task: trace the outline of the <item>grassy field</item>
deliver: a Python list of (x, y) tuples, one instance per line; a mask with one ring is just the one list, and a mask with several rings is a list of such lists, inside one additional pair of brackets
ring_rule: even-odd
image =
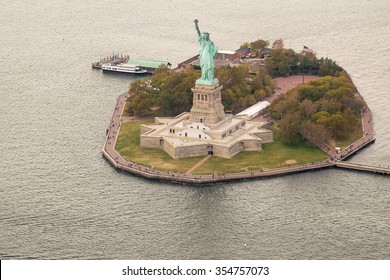
[[(194, 174), (227, 173), (246, 171), (251, 171), (268, 169), (290, 165), (302, 164), (325, 160), (328, 156), (323, 152), (305, 142), (295, 145), (289, 145), (283, 144), (280, 140), (279, 131), (274, 127), (270, 127), (274, 132), (274, 143), (263, 144), (263, 150), (256, 152), (242, 152), (231, 159), (227, 159), (216, 157), (212, 157), (196, 170), (195, 169)], [(198, 157), (183, 159), (173, 159), (161, 149), (143, 148), (139, 147), (140, 139), (140, 124), (153, 122), (152, 119), (147, 121), (143, 121), (126, 123), (122, 125), (116, 145), (116, 149), (124, 158), (145, 166), (165, 171), (178, 172), (184, 173), (204, 157)]]
[(147, 120), (145, 121), (130, 122), (128, 123), (122, 124), (117, 142), (115, 148), (121, 155), (124, 159), (129, 160), (141, 165), (164, 171), (178, 172), (183, 173), (190, 169), (194, 165), (204, 157), (197, 157), (185, 159), (173, 159), (161, 149), (145, 148), (140, 147), (140, 124), (149, 123), (153, 123), (155, 120)]

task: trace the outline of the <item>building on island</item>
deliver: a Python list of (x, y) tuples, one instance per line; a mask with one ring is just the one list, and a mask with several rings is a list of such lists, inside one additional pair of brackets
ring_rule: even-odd
[[(149, 124), (141, 125), (140, 146), (145, 147), (160, 148), (167, 152), (174, 159), (198, 156), (213, 155), (225, 158), (230, 158), (242, 151), (257, 151), (262, 149), (262, 144), (272, 142), (273, 138), (272, 131), (262, 128), (263, 123), (259, 122), (249, 121), (242, 117), (225, 114), (221, 99), (221, 93), (222, 87), (214, 75), (215, 62), (214, 58), (218, 52), (217, 48), (210, 39), (210, 34), (206, 32), (201, 33), (198, 26), (198, 19), (194, 20), (199, 42), (201, 47), (198, 61), (203, 75), (196, 81), (195, 86), (192, 90), (193, 94), (193, 106), (190, 112), (186, 112), (172, 118), (156, 118), (154, 124)], [(224, 53), (224, 55), (234, 55), (231, 53)]]
[(251, 49), (248, 47), (241, 47), (235, 51), (239, 56), (241, 58), (243, 58), (250, 53)]
[(237, 116), (241, 116), (245, 117), (249, 119), (253, 118), (259, 115), (264, 115), (267, 111), (267, 110), (271, 103), (267, 101), (261, 101), (257, 103), (248, 108), (237, 114)]
[(162, 61), (150, 60), (133, 58), (129, 58), (126, 64), (131, 65), (136, 65), (142, 69), (147, 71), (149, 73), (153, 73), (160, 67), (164, 67), (171, 68), (171, 63), (167, 61)]
[(141, 139), (140, 143), (142, 147), (147, 147), (160, 148), (167, 152), (171, 157), (176, 159), (197, 156), (203, 156), (210, 154), (225, 158), (230, 158), (242, 151), (257, 151), (262, 149), (262, 144), (274, 141), (272, 131), (261, 127), (265, 124), (264, 123), (251, 121), (247, 121), (244, 117), (235, 116), (230, 114), (225, 114), (223, 106), (221, 102), (221, 91), (222, 87), (217, 83), (212, 85), (208, 85), (196, 84), (192, 90), (193, 94), (193, 106), (190, 112), (186, 112), (171, 118), (161, 118), (157, 117), (154, 124), (146, 124), (141, 126)]

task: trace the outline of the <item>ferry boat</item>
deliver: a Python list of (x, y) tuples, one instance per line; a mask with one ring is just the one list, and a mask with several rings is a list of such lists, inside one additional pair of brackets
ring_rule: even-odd
[(107, 71), (118, 72), (136, 74), (144, 74), (148, 73), (147, 70), (143, 69), (137, 65), (124, 63), (122, 64), (102, 64), (101, 68), (102, 68), (103, 71)]

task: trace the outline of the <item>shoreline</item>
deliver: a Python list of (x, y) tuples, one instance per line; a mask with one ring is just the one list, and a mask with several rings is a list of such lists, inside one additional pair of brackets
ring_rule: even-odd
[[(107, 133), (105, 143), (102, 152), (103, 157), (115, 168), (147, 179), (153, 180), (173, 182), (181, 184), (192, 184), (196, 185), (232, 181), (267, 178), (305, 172), (321, 170), (327, 168), (344, 168), (372, 172), (372, 167), (364, 169), (358, 169), (348, 165), (342, 165), (338, 166), (338, 162), (348, 159), (362, 149), (375, 142), (372, 117), (371, 112), (360, 93), (358, 92), (360, 98), (365, 106), (361, 113), (362, 125), (363, 134), (361, 138), (339, 152), (324, 143), (313, 143), (330, 156), (327, 160), (320, 162), (316, 162), (300, 165), (296, 165), (260, 171), (218, 174), (191, 175), (183, 173), (178, 173), (162, 171), (146, 167), (124, 159), (120, 155), (115, 149), (116, 142), (123, 119), (123, 114), (128, 94), (127, 92), (118, 97), (115, 109), (113, 113)], [(374, 172), (381, 174), (390, 174), (390, 169), (382, 167), (379, 172)]]

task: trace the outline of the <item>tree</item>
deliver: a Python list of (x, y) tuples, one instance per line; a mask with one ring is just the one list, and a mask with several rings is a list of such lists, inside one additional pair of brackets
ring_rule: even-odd
[(291, 74), (291, 69), (289, 65), (286, 61), (284, 61), (280, 62), (280, 63), (276, 65), (277, 73), (281, 76), (285, 76)]
[(252, 95), (248, 95), (244, 97), (245, 107), (246, 108), (251, 106), (255, 104), (256, 102), (255, 97)]
[(321, 111), (325, 111), (329, 113), (330, 114), (334, 114), (339, 111), (342, 110), (342, 103), (338, 102), (337, 100), (327, 99), (323, 99), (318, 102), (318, 105)]
[(275, 49), (283, 49), (284, 47), (284, 43), (282, 39), (278, 39), (274, 41), (272, 45), (272, 48)]
[(275, 66), (276, 64), (274, 60), (272, 59), (272, 55), (271, 58), (266, 59), (265, 61), (265, 65), (266, 71), (270, 74), (268, 75), (275, 76), (276, 76)]
[(250, 47), (253, 49), (258, 51), (269, 46), (269, 44), (270, 44), (268, 40), (259, 39), (255, 41), (250, 43)]
[(254, 97), (257, 102), (262, 100), (266, 97), (266, 93), (264, 89), (259, 89), (261, 90), (256, 90), (254, 93)]
[(224, 87), (226, 89), (231, 88), (237, 85), (242, 83), (246, 83), (246, 77), (247, 77), (249, 73), (249, 69), (244, 66), (242, 67), (235, 67), (225, 66), (227, 67), (222, 67), (215, 69), (215, 73), (216, 77)]
[(320, 111), (313, 115), (312, 118), (313, 122), (316, 124), (327, 126), (328, 122), (329, 122), (330, 114), (328, 112), (324, 111)]
[(331, 130), (333, 132), (333, 136), (336, 138), (338, 138), (346, 136), (347, 134), (348, 128), (347, 130), (348, 124), (346, 120), (343, 116), (341, 112), (337, 112), (336, 114), (331, 115), (330, 120), (329, 118), (328, 126)]
[(133, 104), (132, 108), (134, 115), (136, 115), (142, 117), (147, 116), (151, 114), (151, 109), (150, 111), (151, 105), (152, 103), (153, 105), (152, 99), (149, 93), (143, 92), (145, 93), (141, 93), (135, 96), (132, 103)]
[(281, 133), (282, 141), (286, 143), (297, 143), (301, 141), (302, 137), (300, 133), (301, 127), (301, 123), (302, 119), (300, 114), (298, 113), (300, 112), (292, 112), (294, 113), (289, 113), (284, 116), (283, 117), (280, 122), (279, 126), (281, 130)]
[(297, 93), (293, 91), (281, 96), (280, 97), (273, 101), (269, 107), (268, 111), (271, 117), (276, 120), (281, 120), (286, 114), (294, 112), (299, 111), (299, 102), (297, 98)]
[(325, 127), (322, 125), (315, 124), (310, 121), (307, 121), (302, 124), (301, 132), (304, 137), (308, 138), (315, 143), (317, 142), (321, 142), (325, 141), (327, 135), (327, 131)]
[(353, 97), (354, 95), (354, 94), (350, 88), (346, 87), (341, 87), (327, 91), (324, 97), (328, 99), (333, 99), (339, 101), (344, 97)]
[(339, 74), (341, 72), (342, 68), (338, 65), (337, 65), (335, 61), (334, 61), (330, 59), (326, 58), (324, 59), (320, 59), (319, 62), (319, 66), (318, 75), (321, 76), (335, 76)]
[(299, 97), (298, 97), (300, 101), (307, 99), (314, 101), (316, 101), (320, 100), (323, 96), (320, 91), (319, 92), (316, 88), (309, 85), (304, 85), (300, 87), (298, 91)]
[(304, 119), (309, 120), (311, 119), (312, 115), (316, 113), (318, 110), (318, 104), (308, 99), (304, 99), (300, 104), (300, 110), (303, 114)]
[(286, 57), (283, 49), (272, 49), (270, 53), (271, 57), (267, 59), (265, 63), (266, 69), (270, 75), (275, 76), (283, 76), (290, 73), (292, 71), (291, 70)]
[(360, 120), (356, 115), (351, 108), (347, 108), (342, 114), (344, 119), (345, 119), (346, 123), (348, 124), (346, 128), (347, 128), (348, 132), (349, 132), (353, 131), (356, 126), (359, 125), (360, 121)]
[(225, 109), (225, 110), (229, 110), (231, 111), (233, 110), (233, 106), (235, 103), (237, 99), (237, 98), (234, 93), (231, 89), (227, 89), (226, 91), (222, 91), (221, 95), (222, 99), (222, 103)]
[(244, 98), (240, 97), (239, 97), (235, 103), (233, 105), (233, 112), (236, 113), (242, 111), (245, 107), (245, 102)]

